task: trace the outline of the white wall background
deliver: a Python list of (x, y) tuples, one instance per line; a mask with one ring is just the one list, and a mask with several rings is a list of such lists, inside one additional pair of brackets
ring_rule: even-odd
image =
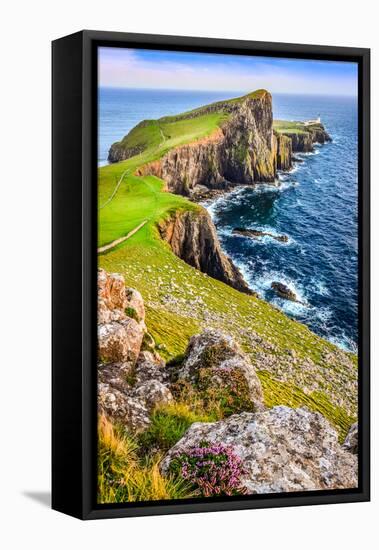
[[(0, 378), (1, 389), (0, 468), (0, 542), (5, 549), (32, 548), (44, 549), (91, 548), (185, 549), (236, 548), (292, 549), (374, 548), (378, 530), (378, 461), (376, 429), (379, 398), (375, 360), (373, 363), (373, 448), (373, 502), (369, 503), (115, 520), (84, 523), (52, 511), (41, 500), (46, 502), (50, 481), (50, 104), (50, 41), (83, 28), (122, 31), (367, 47), (372, 47), (373, 91), (373, 249), (377, 245), (379, 213), (376, 158), (379, 147), (377, 127), (378, 65), (378, 27), (373, 0), (262, 1), (224, 0), (170, 0), (144, 1), (111, 0), (15, 1), (2, 4), (0, 63), (1, 85), (0, 117), (1, 163), (0, 182), (1, 292), (0, 321), (1, 325)], [(377, 352), (375, 337), (379, 327), (377, 286), (378, 258), (373, 256), (373, 352)]]

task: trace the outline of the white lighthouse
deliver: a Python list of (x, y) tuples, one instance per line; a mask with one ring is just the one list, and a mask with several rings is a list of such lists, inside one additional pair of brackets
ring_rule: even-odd
[(305, 127), (306, 126), (317, 124), (321, 124), (321, 120), (320, 113), (317, 118), (318, 119), (309, 120), (305, 122), (304, 123)]

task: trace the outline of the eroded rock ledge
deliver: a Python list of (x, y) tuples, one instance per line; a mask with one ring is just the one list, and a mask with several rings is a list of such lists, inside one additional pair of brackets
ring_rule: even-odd
[(169, 243), (174, 253), (190, 265), (208, 275), (225, 283), (242, 292), (252, 294), (240, 271), (223, 252), (213, 223), (207, 211), (203, 207), (195, 211), (176, 212), (167, 220), (160, 222), (158, 226), (161, 237)]

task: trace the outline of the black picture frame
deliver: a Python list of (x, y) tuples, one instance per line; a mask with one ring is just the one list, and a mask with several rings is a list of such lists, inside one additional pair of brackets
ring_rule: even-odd
[[(81, 519), (90, 519), (274, 507), (369, 501), (370, 497), (370, 163), (370, 49), (201, 38), (150, 35), (85, 30), (52, 42), (52, 78), (53, 114), (52, 133), (53, 226), (52, 359), (52, 508)], [(359, 362), (359, 488), (349, 490), (317, 491), (302, 493), (257, 495), (237, 497), (107, 505), (96, 505), (96, 330), (97, 222), (96, 218), (97, 170), (97, 65), (96, 49), (99, 45), (202, 52), (218, 52), (243, 55), (265, 55), (292, 58), (354, 61), (358, 63), (359, 89)]]

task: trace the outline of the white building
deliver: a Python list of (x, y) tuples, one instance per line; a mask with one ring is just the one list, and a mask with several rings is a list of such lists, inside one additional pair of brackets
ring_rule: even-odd
[(305, 126), (316, 124), (321, 124), (321, 118), (319, 114), (318, 117), (318, 118), (313, 120), (309, 120), (305, 122), (304, 123)]

